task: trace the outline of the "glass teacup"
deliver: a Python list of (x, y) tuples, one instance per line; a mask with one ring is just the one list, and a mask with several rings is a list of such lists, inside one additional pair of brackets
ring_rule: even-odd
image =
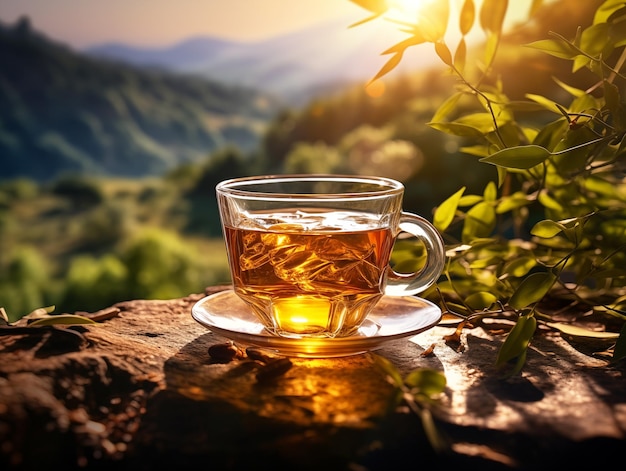
[[(433, 225), (421, 216), (402, 211), (404, 187), (400, 182), (388, 178), (361, 176), (324, 175), (276, 175), (239, 178), (223, 181), (216, 188), (221, 220), (235, 293), (250, 307), (267, 330), (278, 336), (301, 338), (333, 338), (353, 335), (383, 295), (394, 296), (416, 295), (435, 283), (443, 270), (446, 255), (442, 238)], [(389, 264), (394, 243), (400, 233), (410, 234), (423, 244), (426, 250), (425, 262), (417, 273), (397, 273)]]

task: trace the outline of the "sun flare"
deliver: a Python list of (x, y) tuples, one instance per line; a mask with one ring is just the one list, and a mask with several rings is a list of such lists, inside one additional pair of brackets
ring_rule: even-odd
[(415, 22), (419, 15), (420, 11), (428, 5), (429, 0), (391, 0), (388, 4), (390, 8), (390, 14), (399, 19), (409, 22)]

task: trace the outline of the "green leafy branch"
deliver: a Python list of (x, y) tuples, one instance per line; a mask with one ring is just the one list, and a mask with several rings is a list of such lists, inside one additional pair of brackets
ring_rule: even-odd
[(436, 426), (432, 413), (432, 409), (437, 403), (437, 399), (445, 390), (447, 382), (444, 373), (428, 368), (422, 368), (414, 370), (404, 377), (390, 361), (385, 358), (375, 354), (370, 354), (375, 366), (384, 373), (388, 382), (394, 387), (393, 402), (392, 406), (396, 407), (403, 403), (420, 419), (424, 433), (432, 449), (437, 453), (446, 453), (449, 449), (448, 440)]
[[(484, 0), (477, 18), (485, 37), (483, 59), (472, 72), (468, 69), (466, 36), (477, 23), (474, 1), (464, 0), (459, 16), (460, 40), (453, 51), (446, 42), (449, 14), (448, 0), (434, 0), (414, 24), (400, 23), (407, 38), (382, 52), (391, 56), (372, 80), (379, 80), (400, 65), (407, 48), (431, 42), (439, 58), (457, 80), (456, 91), (436, 110), (429, 126), (469, 142), (460, 150), (496, 168), (498, 181), (489, 183), (481, 194), (466, 194), (464, 186), (435, 208), (434, 223), (446, 238), (448, 258), (444, 279), (435, 288), (445, 311), (473, 323), (487, 317), (504, 317), (516, 320), (500, 350), (495, 364), (513, 374), (522, 370), (528, 347), (539, 325), (570, 335), (616, 340), (608, 350), (614, 362), (626, 358), (626, 186), (624, 178), (626, 147), (626, 106), (624, 99), (626, 48), (626, 4), (619, 0), (605, 0), (596, 11), (591, 26), (579, 29), (572, 40), (550, 31), (551, 38), (526, 45), (530, 48), (572, 62), (572, 73), (584, 68), (598, 78), (584, 91), (555, 78), (555, 82), (572, 98), (568, 105), (528, 93), (525, 101), (510, 101), (497, 77), (491, 77), (501, 39), (508, 2), (504, 0)], [(547, 304), (554, 300), (606, 319), (606, 324), (621, 323), (620, 332), (598, 331), (554, 321)], [(391, 14), (391, 2), (362, 0), (353, 2), (373, 13), (359, 24)], [(543, 117), (532, 126), (516, 118), (518, 112), (541, 112)], [(540, 9), (542, 1), (535, 1), (530, 14)], [(555, 118), (544, 123), (546, 112)]]

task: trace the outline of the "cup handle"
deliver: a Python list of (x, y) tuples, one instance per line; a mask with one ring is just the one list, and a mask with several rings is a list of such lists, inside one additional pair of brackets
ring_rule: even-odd
[(424, 244), (426, 251), (426, 262), (420, 271), (412, 273), (398, 273), (388, 266), (387, 273), (387, 283), (384, 294), (391, 296), (405, 296), (414, 295), (427, 289), (437, 281), (443, 270), (445, 262), (445, 245), (439, 232), (431, 223), (422, 217), (411, 213), (401, 212), (399, 226), (400, 232), (411, 234)]

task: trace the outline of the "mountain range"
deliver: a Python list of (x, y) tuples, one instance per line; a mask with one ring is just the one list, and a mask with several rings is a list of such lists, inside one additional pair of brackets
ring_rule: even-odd
[(23, 177), (44, 181), (69, 173), (134, 177), (160, 175), (183, 163), (204, 160), (215, 150), (228, 145), (233, 145), (244, 151), (255, 150), (266, 127), (282, 105), (268, 94), (233, 84), (159, 70), (142, 68), (96, 59), (49, 38), (34, 29), (27, 17), (11, 25), (0, 25), (0, 180)]
[[(402, 38), (386, 25), (373, 23), (350, 29), (350, 20), (340, 18), (295, 32), (281, 35), (257, 42), (235, 42), (209, 36), (194, 37), (164, 48), (142, 48), (120, 43), (106, 43), (87, 48), (83, 52), (93, 57), (117, 60), (133, 65), (154, 67), (175, 72), (200, 76), (221, 82), (250, 87), (273, 94), (291, 105), (302, 105), (319, 95), (349, 83), (364, 83), (375, 75), (389, 57), (378, 54)], [(437, 58), (429, 45), (408, 51), (397, 71), (408, 71), (412, 69), (422, 69), (435, 63)]]
[[(22, 177), (45, 181), (70, 173), (133, 177), (159, 175), (183, 163), (200, 161), (222, 146), (233, 145), (246, 152), (257, 150), (265, 129), (281, 109), (301, 107), (314, 98), (364, 83), (375, 75), (387, 58), (376, 54), (397, 41), (378, 26), (349, 28), (349, 20), (340, 20), (258, 42), (236, 42), (213, 37), (195, 37), (164, 48), (141, 48), (118, 43), (103, 44), (79, 51), (38, 31), (26, 16), (11, 25), (0, 25), (0, 180)], [(432, 59), (423, 55), (416, 61), (404, 60), (408, 67), (426, 67)]]

